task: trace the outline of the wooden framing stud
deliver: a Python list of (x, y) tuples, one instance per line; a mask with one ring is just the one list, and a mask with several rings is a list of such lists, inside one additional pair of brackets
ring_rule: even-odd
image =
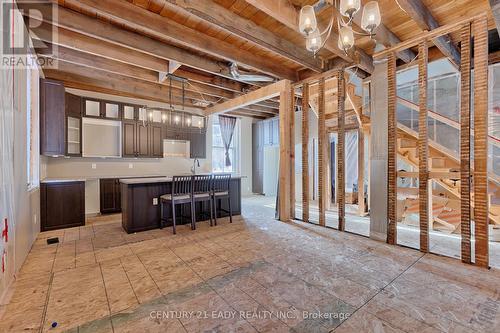
[(487, 19), (485, 16), (478, 19), (473, 22), (474, 43), (474, 133), (474, 212), (475, 237), (475, 264), (482, 267), (489, 267), (489, 242), (488, 194), (488, 178), (487, 169), (488, 147), (488, 32)]
[(397, 99), (396, 88), (396, 58), (395, 53), (390, 53), (388, 57), (388, 110), (388, 200), (388, 215), (387, 242), (390, 244), (397, 244), (397, 218), (396, 214), (397, 200), (397, 148), (396, 97)]
[(364, 131), (362, 127), (358, 129), (358, 213), (361, 217), (365, 215), (365, 192), (364, 188), (365, 176), (365, 146)]
[(296, 203), (295, 196), (295, 91), (292, 87), (289, 92), (290, 94), (290, 111), (289, 109), (290, 117), (290, 123), (289, 138), (290, 154), (288, 163), (290, 164), (290, 218), (295, 220), (295, 201)]
[(326, 225), (326, 198), (327, 178), (326, 162), (325, 160), (328, 156), (326, 149), (327, 145), (326, 143), (327, 137), (325, 119), (325, 78), (323, 77), (319, 79), (318, 102), (318, 170), (319, 200), (319, 225), (324, 226)]
[(305, 222), (309, 222), (309, 147), (308, 143), (309, 139), (309, 84), (304, 82), (302, 90), (302, 213), (302, 220)]
[(287, 222), (291, 219), (290, 212), (290, 191), (290, 161), (289, 161), (291, 152), (290, 143), (290, 120), (291, 122), (290, 110), (291, 100), (290, 102), (291, 92), (290, 94), (291, 86), (290, 81), (284, 80), (283, 88), (279, 93), (280, 100), (279, 117), (279, 124), (280, 144), (279, 148), (280, 152), (279, 175), (279, 183), (278, 204), (279, 220), (282, 221)]
[(429, 167), (428, 156), (429, 155), (428, 140), (427, 101), (427, 91), (428, 75), (427, 71), (428, 59), (428, 49), (427, 42), (424, 41), (419, 44), (418, 67), (419, 97), (419, 130), (418, 134), (419, 170), (419, 200), (420, 234), (420, 251), (427, 253), (429, 250), (429, 223), (432, 223), (432, 212), (429, 208), (431, 190), (428, 171)]
[(337, 74), (337, 99), (338, 97), (337, 106), (338, 107), (337, 116), (338, 130), (337, 135), (338, 139), (337, 146), (337, 181), (338, 185), (337, 190), (338, 214), (338, 229), (342, 231), (345, 230), (345, 84), (344, 71), (340, 69)]
[(471, 94), (470, 90), (471, 76), (471, 48), (470, 44), (471, 34), (471, 26), (468, 22), (461, 30), (461, 85), (460, 136), (460, 190), (461, 212), (461, 222), (460, 226), (461, 232), (461, 258), (464, 263), (471, 263), (471, 218), (470, 211), (471, 207), (470, 184), (470, 136), (471, 132), (470, 125), (470, 100)]

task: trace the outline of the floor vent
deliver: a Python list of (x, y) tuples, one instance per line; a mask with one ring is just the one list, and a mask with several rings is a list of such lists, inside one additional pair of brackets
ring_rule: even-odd
[(59, 243), (59, 238), (57, 237), (53, 237), (55, 238), (48, 238), (47, 240), (47, 244), (54, 244)]

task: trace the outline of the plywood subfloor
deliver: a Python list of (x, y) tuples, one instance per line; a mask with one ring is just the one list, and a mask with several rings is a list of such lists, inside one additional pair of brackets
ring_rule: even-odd
[[(41, 234), (22, 268), (15, 285), (11, 302), (2, 307), (3, 315), (0, 321), (0, 332), (57, 332), (61, 331), (80, 332), (271, 332), (441, 332), (498, 332), (500, 328), (499, 270), (489, 271), (462, 264), (458, 261), (373, 241), (363, 237), (302, 223), (284, 223), (273, 220), (274, 209), (262, 205), (261, 198), (243, 199), (243, 217), (230, 224), (226, 220), (215, 228), (201, 222), (196, 232), (181, 227), (177, 235), (172, 235), (170, 228), (126, 235), (115, 218), (88, 226)], [(56, 235), (63, 239), (61, 244), (46, 245), (44, 238)], [(49, 329), (52, 322), (59, 323), (55, 329)]]

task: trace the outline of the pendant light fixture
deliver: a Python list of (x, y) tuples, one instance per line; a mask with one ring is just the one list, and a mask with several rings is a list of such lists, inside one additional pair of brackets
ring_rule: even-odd
[(345, 26), (340, 28), (339, 34), (338, 47), (345, 52), (354, 46), (354, 34), (352, 28), (349, 26)]
[(306, 49), (311, 52), (316, 53), (321, 47), (322, 41), (321, 36), (318, 30), (317, 29), (311, 33), (306, 39)]
[(372, 35), (375, 29), (380, 25), (381, 21), (379, 6), (377, 1), (370, 1), (364, 6), (363, 11), (361, 23), (361, 28), (367, 32)]
[[(332, 15), (329, 23), (325, 30), (321, 31), (318, 26), (316, 15), (314, 11), (314, 6), (306, 5), (301, 8), (299, 18), (299, 32), (304, 35), (306, 42), (306, 49), (316, 55), (319, 50), (323, 47), (330, 35), (334, 25), (335, 17), (337, 20), (337, 25), (339, 36), (338, 43), (338, 47), (346, 53), (355, 45), (355, 41), (354, 34), (373, 37), (376, 29), (381, 23), (381, 18), (379, 6), (377, 1), (370, 1), (362, 8), (361, 4), (361, 0), (333, 0), (332, 9)], [(355, 16), (362, 9), (361, 27), (365, 31), (359, 32), (354, 30), (352, 24)]]
[(340, 13), (344, 16), (348, 17), (350, 22), (351, 22), (354, 16), (359, 10), (361, 5), (360, 0), (340, 0)]
[(299, 30), (303, 35), (308, 36), (313, 32), (317, 30), (317, 22), (313, 6), (307, 5), (303, 7), (302, 8), (299, 17)]

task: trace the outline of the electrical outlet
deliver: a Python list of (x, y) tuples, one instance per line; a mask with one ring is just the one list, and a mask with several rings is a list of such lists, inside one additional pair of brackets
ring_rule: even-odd
[(92, 169), (96, 169), (96, 164), (94, 163), (92, 163), (91, 167)]
[(153, 198), (153, 205), (158, 205), (158, 198)]
[(133, 164), (131, 163), (129, 163), (128, 166), (129, 169), (133, 169)]

